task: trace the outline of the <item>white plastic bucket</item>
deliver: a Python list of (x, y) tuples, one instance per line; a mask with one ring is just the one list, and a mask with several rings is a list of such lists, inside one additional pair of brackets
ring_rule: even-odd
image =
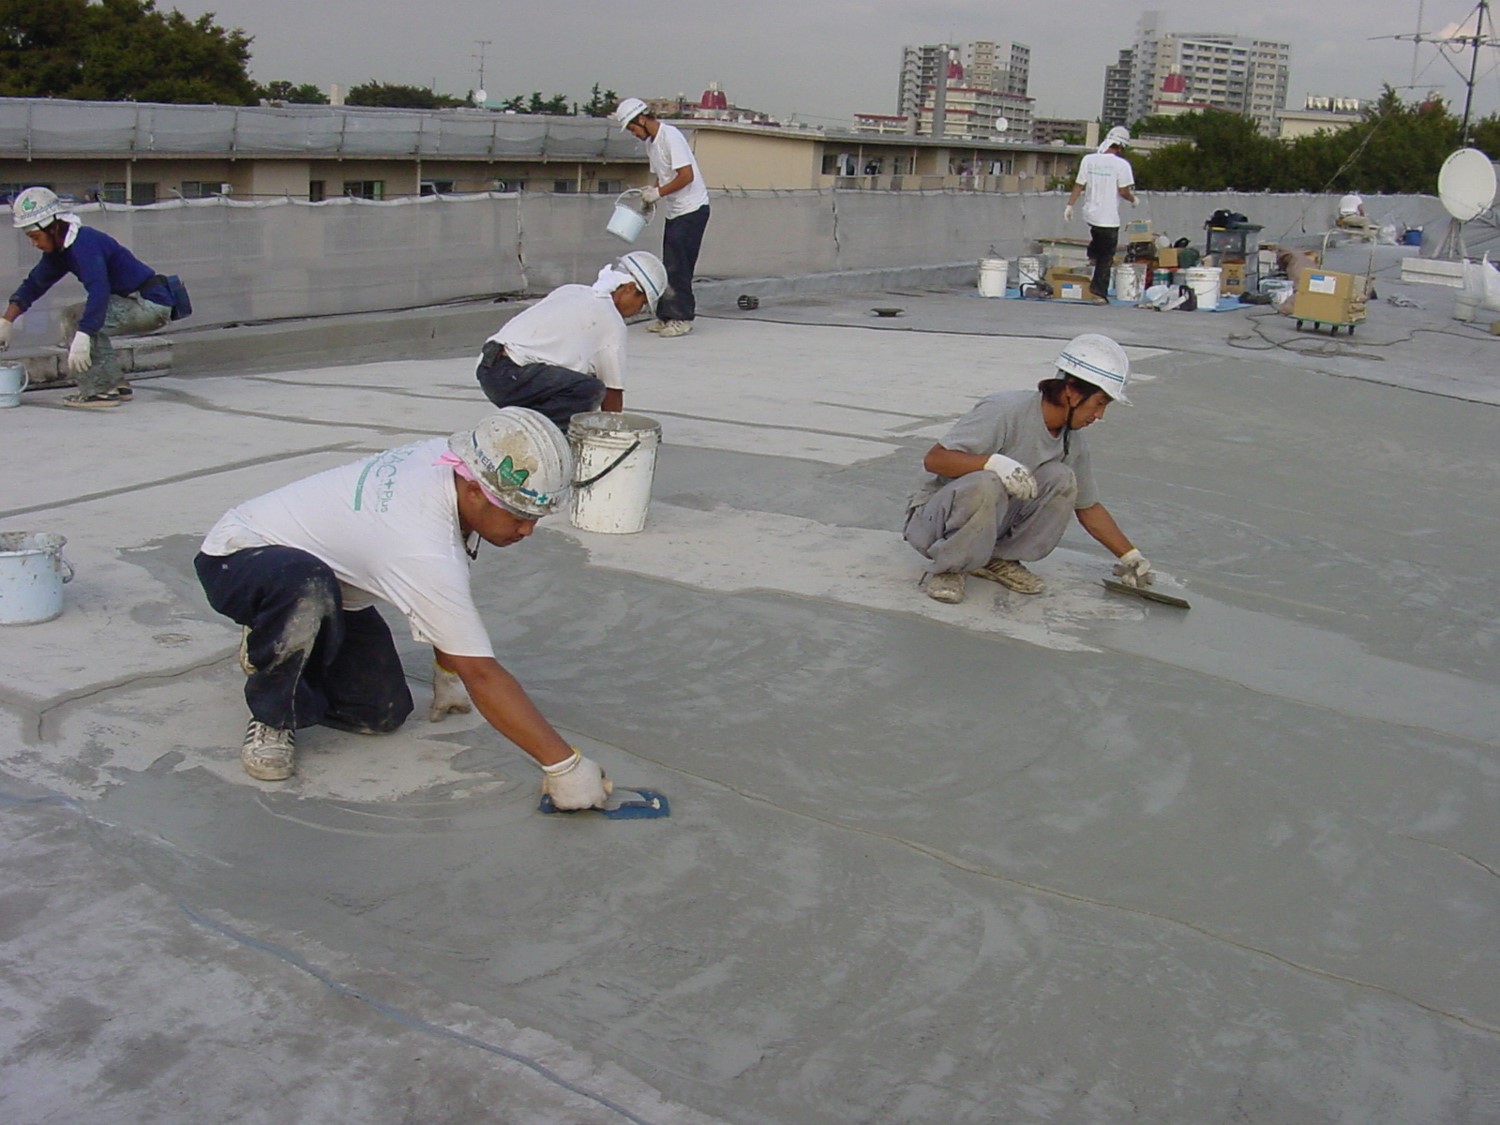
[(638, 532), (645, 526), (662, 426), (656, 420), (639, 414), (598, 412), (573, 415), (567, 433), (575, 458), (575, 484), (571, 492), (570, 519), (574, 526), (585, 531), (622, 534)]
[(1217, 267), (1193, 267), (1183, 271), (1183, 281), (1194, 291), (1199, 311), (1214, 311), (1217, 307), (1219, 300), (1221, 269)]
[(1113, 282), (1116, 299), (1123, 302), (1135, 303), (1141, 296), (1145, 270), (1144, 266), (1132, 264), (1122, 264), (1113, 267)]
[(1005, 295), (1008, 276), (1008, 261), (1003, 258), (987, 258), (981, 260), (979, 264), (978, 290), (980, 295), (987, 298), (999, 298)]
[(23, 365), (0, 365), (0, 408), (7, 408), (19, 406), (21, 401), (21, 393), (29, 383), (29, 374)]
[[(633, 243), (640, 235), (647, 224), (649, 216), (640, 199), (642, 192), (638, 189), (629, 189), (617, 197), (612, 216), (606, 227), (607, 231), (628, 243)], [(634, 197), (634, 206), (627, 202), (628, 197)]]
[(1044, 280), (1045, 270), (1042, 258), (1037, 256), (1023, 256), (1017, 259), (1017, 281), (1018, 287), (1023, 288), (1040, 284)]
[(63, 536), (49, 533), (0, 532), (0, 624), (30, 624), (48, 621), (60, 615), (63, 608), (63, 585), (73, 579), (73, 569), (60, 555), (66, 540)]

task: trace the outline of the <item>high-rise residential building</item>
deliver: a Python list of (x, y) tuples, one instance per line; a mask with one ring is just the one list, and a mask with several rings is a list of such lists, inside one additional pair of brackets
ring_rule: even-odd
[(1133, 49), (1127, 48), (1120, 50), (1117, 63), (1105, 67), (1104, 90), (1100, 119), (1101, 126), (1105, 129), (1121, 125), (1127, 126), (1134, 120), (1130, 115), (1130, 89), (1132, 62), (1134, 55)]
[(930, 135), (934, 130), (953, 137), (986, 138), (998, 135), (1021, 140), (1031, 139), (1034, 100), (1028, 95), (1030, 48), (1021, 43), (992, 41), (969, 41), (904, 47), (896, 113), (920, 134)]
[(1274, 134), (1277, 113), (1285, 108), (1288, 84), (1290, 44), (1216, 32), (1165, 32), (1160, 27), (1160, 12), (1148, 11), (1142, 14), (1131, 56), (1127, 118), (1133, 120), (1156, 113), (1167, 79), (1175, 75), (1167, 105), (1193, 104), (1249, 116), (1264, 133)]

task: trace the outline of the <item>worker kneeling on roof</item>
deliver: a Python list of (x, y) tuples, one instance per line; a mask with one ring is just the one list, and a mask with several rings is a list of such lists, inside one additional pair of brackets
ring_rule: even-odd
[(362, 734), (388, 733), (400, 727), (414, 707), (391, 633), (372, 601), (382, 599), (406, 615), (414, 638), (435, 648), (433, 720), (450, 711), (469, 711), (469, 696), (494, 728), (538, 761), (544, 772), (543, 788), (561, 810), (602, 806), (610, 788), (599, 766), (569, 746), (540, 713), (517, 681), (499, 664), (471, 593), (469, 569), (482, 540), (506, 548), (530, 536), (539, 518), (555, 511), (567, 496), (573, 476), (573, 456), (560, 430), (542, 414), (513, 406), (486, 417), (475, 429), (407, 445), (303, 479), (233, 508), (210, 531), (194, 564), (211, 606), (244, 627), (240, 653), (251, 717), (240, 755), (244, 768), (254, 779), (285, 780), (294, 772), (294, 730), (316, 724)]
[(1124, 393), (1129, 376), (1129, 359), (1117, 341), (1091, 332), (1072, 339), (1058, 356), (1056, 376), (1040, 381), (1037, 391), (999, 392), (983, 399), (925, 454), (924, 466), (931, 475), (908, 501), (904, 538), (930, 561), (920, 583), (930, 598), (953, 604), (963, 600), (966, 574), (989, 579), (1022, 594), (1039, 594), (1044, 582), (1023, 564), (1046, 557), (1058, 546), (1071, 512), (1088, 533), (1118, 557), (1113, 572), (1129, 585), (1141, 587), (1153, 581), (1150, 564), (1125, 536), (1098, 497), (1087, 439), (1081, 431), (1101, 419), (1112, 402), (1130, 404)]

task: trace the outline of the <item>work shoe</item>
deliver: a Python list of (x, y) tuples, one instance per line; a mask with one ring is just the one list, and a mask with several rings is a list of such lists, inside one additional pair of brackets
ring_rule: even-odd
[(257, 670), (250, 661), (248, 649), (250, 632), (249, 626), (242, 626), (242, 632), (238, 652), (238, 660), (240, 668), (247, 677), (253, 675)]
[(123, 403), (127, 403), (133, 400), (133, 389), (131, 385), (127, 383), (123, 383), (107, 393), (117, 398)]
[(1011, 590), (1024, 594), (1033, 595), (1041, 593), (1045, 587), (1045, 583), (1019, 561), (995, 557), (981, 568), (970, 571), (973, 575), (994, 581)]
[(121, 400), (116, 396), (108, 392), (91, 395), (77, 394), (64, 397), (61, 401), (62, 405), (69, 407), (93, 409), (108, 408), (115, 408), (121, 405)]
[(963, 600), (965, 592), (965, 575), (961, 572), (926, 573), (918, 584), (931, 599), (947, 604), (957, 604)]
[(674, 338), (689, 334), (693, 329), (692, 321), (675, 320), (665, 322), (658, 335), (663, 338)]
[(1109, 301), (1107, 297), (1100, 295), (1096, 293), (1090, 292), (1089, 297), (1089, 302), (1095, 305), (1108, 305)]
[(252, 719), (248, 725), (241, 753), (242, 766), (250, 777), (264, 781), (278, 781), (288, 779), (294, 772), (294, 732), (289, 729), (276, 728)]
[(647, 331), (653, 333), (661, 333), (666, 326), (667, 322), (656, 318), (647, 325)]

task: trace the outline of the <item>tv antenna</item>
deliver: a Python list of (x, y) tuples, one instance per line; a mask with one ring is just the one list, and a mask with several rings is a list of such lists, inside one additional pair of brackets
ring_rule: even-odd
[[(1467, 146), (1471, 143), (1470, 124), (1474, 91), (1479, 77), (1478, 67), (1481, 50), (1500, 48), (1489, 0), (1479, 0), (1470, 14), (1451, 31), (1443, 34), (1428, 34), (1420, 29), (1426, 0), (1419, 2), (1418, 29), (1415, 33), (1376, 37), (1412, 41), (1414, 45), (1412, 85), (1416, 86), (1416, 56), (1422, 42), (1439, 46), (1438, 53), (1464, 83), (1465, 95), (1460, 137), (1461, 145)], [(1467, 74), (1448, 56), (1465, 52), (1470, 55)]]
[(474, 41), (479, 49), (475, 56), (478, 60), (478, 84), (473, 94), (475, 104), (482, 107), (487, 102), (487, 93), (484, 80), (485, 60), (486, 49), (494, 41), (486, 39), (479, 39)]

